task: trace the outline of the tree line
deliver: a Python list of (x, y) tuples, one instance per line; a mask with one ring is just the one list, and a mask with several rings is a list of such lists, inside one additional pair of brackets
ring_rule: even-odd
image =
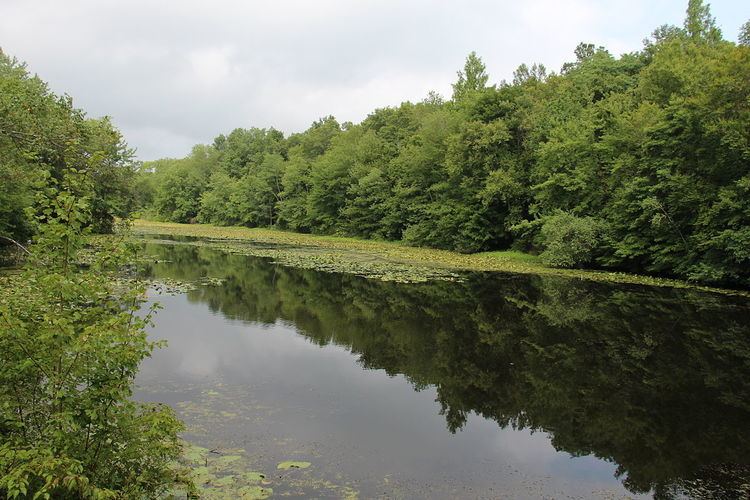
[(197, 145), (184, 159), (163, 159), (142, 164), (136, 183), (136, 203), (145, 215), (168, 221), (279, 228), (296, 231), (404, 241), (411, 244), (469, 252), (511, 248), (539, 253), (548, 265), (564, 267), (589, 267), (673, 276), (706, 283), (750, 286), (750, 22), (743, 25), (738, 44), (724, 39), (708, 9), (700, 0), (690, 0), (683, 27), (663, 26), (654, 31), (640, 51), (615, 57), (602, 47), (582, 43), (575, 49), (575, 59), (555, 74), (540, 64), (520, 65), (511, 81), (489, 86), (485, 66), (476, 54), (470, 54), (455, 83), (450, 101), (432, 92), (421, 102), (376, 109), (359, 124), (339, 123), (332, 115), (314, 122), (308, 130), (287, 136), (273, 128), (238, 129), (215, 138), (211, 145)]

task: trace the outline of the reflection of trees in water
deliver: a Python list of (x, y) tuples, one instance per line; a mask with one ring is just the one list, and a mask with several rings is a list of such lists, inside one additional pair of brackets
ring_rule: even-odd
[(464, 283), (395, 284), (368, 280), (352, 276), (278, 267), (264, 260), (219, 253), (206, 248), (186, 246), (149, 246), (148, 252), (170, 260), (151, 270), (160, 276), (193, 280), (207, 275), (227, 278), (223, 286), (201, 288), (189, 293), (189, 300), (207, 303), (211, 309), (232, 318), (269, 324), (281, 320), (292, 322), (302, 334), (321, 346), (331, 342), (348, 347), (365, 367), (405, 375), (416, 388), (435, 385), (441, 410), (452, 433), (461, 428), (472, 411), (504, 427), (540, 429), (550, 433), (554, 447), (576, 455), (592, 455), (616, 462), (625, 485), (634, 493), (652, 490), (665, 499), (682, 494), (731, 496), (746, 483), (750, 432), (750, 309), (740, 300), (688, 291), (606, 285), (560, 278), (474, 274)]

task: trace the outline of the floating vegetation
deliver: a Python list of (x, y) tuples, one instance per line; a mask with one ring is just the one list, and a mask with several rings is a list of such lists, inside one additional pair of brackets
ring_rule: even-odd
[(311, 463), (304, 461), (285, 461), (278, 464), (277, 467), (278, 470), (301, 469), (305, 469), (310, 467)]
[[(330, 236), (302, 234), (270, 229), (235, 227), (222, 227), (200, 224), (182, 224), (135, 220), (133, 226), (133, 234), (191, 237), (200, 239), (178, 242), (183, 244), (208, 246), (228, 252), (273, 259), (277, 263), (287, 266), (333, 272), (343, 272), (380, 280), (410, 283), (438, 280), (456, 281), (461, 279), (460, 271), (488, 271), (559, 276), (592, 281), (694, 289), (709, 292), (735, 295), (750, 296), (750, 292), (701, 286), (683, 281), (615, 272), (552, 268), (544, 266), (536, 256), (510, 251), (463, 254), (449, 251), (407, 246), (398, 242), (389, 242)], [(171, 244), (178, 243), (168, 239)]]
[(197, 289), (201, 286), (219, 286), (223, 283), (222, 279), (205, 277), (197, 280), (188, 281), (165, 278), (153, 279), (146, 280), (148, 287), (157, 294), (162, 295), (180, 295)]
[[(273, 493), (273, 488), (269, 487), (271, 483), (263, 473), (245, 469), (248, 465), (241, 454), (246, 450), (210, 450), (204, 447), (186, 444), (185, 450), (183, 454), (183, 461), (190, 471), (189, 476), (195, 487), (200, 498), (211, 499), (264, 499), (270, 497)], [(171, 498), (188, 497), (188, 491), (170, 491)]]
[[(238, 418), (246, 422), (259, 422), (271, 420), (278, 409), (262, 406), (256, 400), (247, 400), (246, 388), (231, 387), (220, 383), (191, 387), (184, 395), (190, 399), (175, 404), (175, 410), (186, 425), (185, 444), (179, 467), (195, 487), (194, 494), (203, 499), (263, 499), (272, 496), (285, 496), (313, 498), (358, 498), (358, 492), (351, 483), (341, 484), (341, 477), (329, 467), (311, 467), (311, 461), (294, 460), (295, 457), (322, 457), (320, 453), (313, 450), (302, 451), (294, 441), (286, 438), (274, 442), (273, 446), (268, 446), (269, 441), (258, 443), (259, 448), (244, 441), (240, 444), (227, 439), (221, 431), (236, 428)], [(187, 487), (170, 491), (166, 498), (189, 499)], [(167, 384), (159, 387), (158, 391), (176, 392), (174, 386)], [(234, 408), (236, 412), (226, 412), (224, 408)], [(249, 450), (238, 446), (248, 446)]]

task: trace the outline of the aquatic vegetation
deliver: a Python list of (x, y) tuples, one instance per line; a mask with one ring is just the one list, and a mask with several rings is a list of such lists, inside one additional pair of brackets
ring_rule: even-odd
[[(189, 476), (195, 487), (193, 493), (207, 499), (262, 499), (270, 497), (273, 493), (273, 489), (269, 487), (270, 481), (266, 480), (266, 475), (262, 473), (244, 469), (247, 465), (242, 456), (234, 453), (244, 453), (244, 450), (210, 450), (204, 447), (186, 444), (182, 458), (182, 462), (189, 468)], [(171, 492), (172, 496), (186, 495), (188, 491), (181, 491), (176, 489)]]
[(538, 257), (513, 251), (489, 252), (473, 254), (464, 254), (450, 251), (408, 246), (402, 243), (329, 236), (302, 234), (270, 229), (235, 227), (221, 227), (204, 224), (183, 224), (137, 220), (133, 223), (133, 232), (137, 235), (187, 237), (191, 239), (179, 241), (169, 240), (169, 243), (205, 246), (236, 254), (270, 258), (276, 262), (289, 267), (353, 274), (383, 281), (414, 283), (438, 280), (457, 281), (461, 279), (461, 271), (486, 271), (566, 277), (591, 281), (692, 289), (723, 294), (750, 296), (750, 292), (701, 286), (684, 281), (616, 272), (553, 268), (545, 266)]
[[(282, 438), (267, 452), (273, 455), (268, 457), (254, 449), (237, 448), (238, 443), (228, 444), (222, 433), (230, 432), (241, 422), (261, 422), (273, 419), (278, 409), (263, 406), (253, 400), (248, 401), (246, 388), (230, 388), (221, 383), (178, 388), (169, 384), (149, 385), (148, 392), (154, 394), (161, 392), (174, 393), (186, 390), (193, 398), (175, 404), (175, 411), (186, 424), (184, 450), (178, 465), (186, 470), (185, 476), (193, 482), (195, 494), (208, 499), (263, 499), (273, 495), (284, 496), (300, 496), (322, 498), (357, 498), (358, 493), (356, 489), (326, 468), (312, 468), (309, 461), (293, 460), (302, 454), (291, 439)], [(187, 487), (174, 487), (170, 493), (173, 497), (184, 498), (188, 493)], [(304, 456), (321, 456), (318, 452)], [(226, 408), (235, 409), (231, 413)]]
[(278, 464), (277, 467), (278, 470), (301, 469), (305, 469), (310, 467), (311, 463), (304, 461), (285, 461)]

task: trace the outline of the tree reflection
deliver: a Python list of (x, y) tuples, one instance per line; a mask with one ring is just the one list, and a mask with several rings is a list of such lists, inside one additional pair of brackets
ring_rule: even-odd
[(205, 247), (149, 244), (146, 251), (164, 262), (147, 266), (148, 275), (191, 281), (206, 276), (225, 278), (222, 286), (201, 287), (187, 296), (230, 318), (270, 324), (281, 320), (294, 324), (298, 332), (318, 344), (338, 343), (358, 355), (362, 366), (406, 376), (416, 389), (436, 386), (440, 411), (452, 433), (462, 428), (471, 412), (496, 421), (501, 427), (547, 431), (555, 448), (576, 455), (593, 455), (618, 464), (618, 475), (629, 490), (669, 498), (687, 495), (729, 498), (748, 493), (750, 420), (750, 310), (746, 300), (682, 290), (601, 284), (554, 277), (537, 277), (478, 273), (469, 275), (464, 282), (439, 282), (406, 285), (368, 280), (354, 276), (280, 267), (265, 260), (221, 253)]

